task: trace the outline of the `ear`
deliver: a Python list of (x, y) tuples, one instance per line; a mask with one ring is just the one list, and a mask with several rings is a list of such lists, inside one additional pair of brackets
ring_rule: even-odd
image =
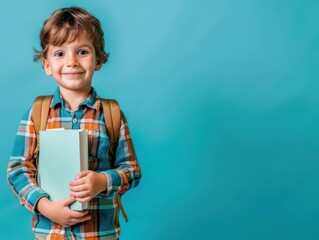
[(43, 57), (42, 61), (42, 65), (45, 71), (48, 76), (51, 76), (52, 74), (51, 68), (49, 62), (45, 59)]
[(97, 63), (95, 69), (95, 71), (99, 71), (101, 69), (102, 65), (102, 63)]

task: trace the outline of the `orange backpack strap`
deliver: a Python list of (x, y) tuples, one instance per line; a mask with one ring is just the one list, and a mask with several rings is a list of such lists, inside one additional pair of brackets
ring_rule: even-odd
[(47, 122), (51, 101), (53, 97), (52, 95), (47, 95), (49, 96), (38, 96), (35, 100), (32, 107), (32, 114), (31, 119), (32, 119), (37, 140), (37, 144), (36, 148), (34, 152), (34, 159), (37, 161), (39, 150), (39, 134), (40, 130), (45, 130)]
[[(105, 123), (106, 125), (108, 135), (110, 142), (110, 160), (114, 165), (116, 150), (118, 143), (120, 131), (121, 123), (121, 113), (119, 105), (117, 101), (109, 99), (105, 99), (101, 98), (103, 110)], [(127, 214), (126, 214), (121, 201), (121, 195), (117, 194), (116, 198), (117, 200), (117, 204), (122, 213), (123, 216), (126, 222), (128, 222), (128, 218)]]
[(114, 147), (116, 147), (118, 142), (120, 129), (121, 121), (121, 114), (119, 105), (116, 100), (106, 99), (101, 99), (102, 103), (103, 110), (105, 122), (109, 139), (110, 139), (111, 150), (112, 155), (113, 153), (112, 151), (115, 151)]

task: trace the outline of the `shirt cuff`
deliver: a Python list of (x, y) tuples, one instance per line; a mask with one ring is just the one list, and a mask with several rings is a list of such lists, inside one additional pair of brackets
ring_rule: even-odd
[(120, 189), (123, 184), (123, 179), (121, 174), (117, 171), (112, 169), (113, 170), (109, 170), (101, 172), (101, 173), (105, 174), (105, 175), (107, 179), (107, 188), (105, 192), (100, 193), (101, 196), (110, 198), (114, 198)]
[(31, 189), (30, 189), (24, 197), (20, 199), (20, 203), (25, 206), (28, 210), (34, 214), (34, 213), (38, 213), (36, 206), (38, 202), (42, 197), (46, 197), (49, 198), (49, 195), (40, 188), (39, 187), (35, 187)]

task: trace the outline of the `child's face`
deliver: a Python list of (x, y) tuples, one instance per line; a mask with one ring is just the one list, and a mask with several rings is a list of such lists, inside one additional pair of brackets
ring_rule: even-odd
[(78, 37), (72, 42), (67, 42), (60, 46), (55, 46), (49, 45), (46, 59), (41, 60), (46, 73), (48, 76), (52, 76), (57, 82), (59, 86), (61, 91), (88, 92), (91, 90), (91, 84), (93, 75), (95, 70), (99, 70), (102, 65), (97, 63), (95, 50), (91, 39), (84, 33), (80, 33)]

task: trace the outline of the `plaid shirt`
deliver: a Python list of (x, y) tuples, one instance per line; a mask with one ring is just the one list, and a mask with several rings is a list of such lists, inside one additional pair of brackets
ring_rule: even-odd
[(32, 158), (36, 145), (36, 137), (33, 123), (31, 119), (32, 110), (31, 107), (27, 110), (20, 122), (13, 149), (7, 171), (7, 177), (10, 186), (22, 205), (33, 213), (32, 222), (32, 227), (33, 231), (39, 239), (64, 239), (68, 237), (74, 239), (114, 239), (118, 239), (120, 232), (117, 207), (115, 195), (118, 193), (122, 195), (131, 188), (136, 187), (139, 183), (141, 176), (140, 168), (136, 158), (126, 119), (122, 112), (120, 135), (118, 145), (116, 152), (116, 159), (112, 170), (109, 158), (109, 147), (110, 145), (106, 130), (101, 102), (93, 87), (90, 96), (80, 104), (78, 109), (73, 112), (70, 111), (62, 98), (58, 88), (51, 103), (47, 125), (47, 129), (57, 128), (74, 129), (84, 129), (88, 130), (89, 136), (89, 169), (97, 172), (104, 173), (107, 177), (108, 183), (107, 190), (93, 198), (90, 202), (90, 210), (91, 220), (66, 228), (49, 220), (36, 210), (36, 205), (39, 199), (43, 197), (50, 197), (38, 185), (36, 179), (36, 167)]

